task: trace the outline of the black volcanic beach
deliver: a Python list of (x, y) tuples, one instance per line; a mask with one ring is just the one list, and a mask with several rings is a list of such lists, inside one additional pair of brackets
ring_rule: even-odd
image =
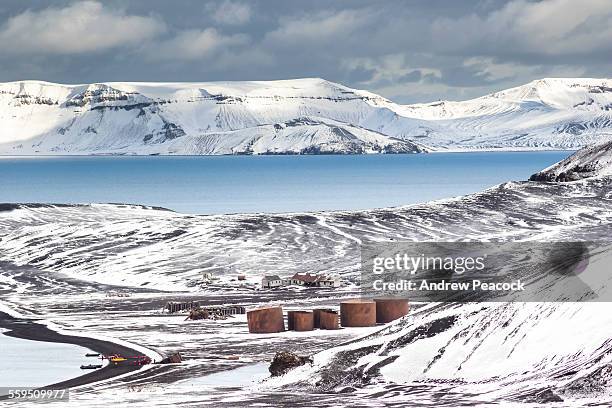
[[(0, 311), (0, 328), (9, 329), (3, 335), (16, 338), (54, 343), (63, 343), (76, 345), (94, 351), (103, 355), (111, 355), (116, 354), (127, 356), (139, 355), (143, 353), (133, 349), (107, 341), (79, 336), (64, 335), (51, 330), (42, 324), (37, 323), (33, 320), (27, 319), (16, 318)], [(59, 389), (75, 387), (109, 379), (113, 377), (137, 370), (141, 367), (137, 366), (126, 365), (114, 367), (108, 365), (103, 368), (88, 372), (81, 376), (56, 383), (47, 385), (43, 388), (52, 388)]]

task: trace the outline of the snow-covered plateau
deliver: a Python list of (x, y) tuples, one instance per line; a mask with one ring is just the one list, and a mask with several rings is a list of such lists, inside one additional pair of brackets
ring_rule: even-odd
[[(165, 354), (181, 350), (186, 363), (152, 367), (129, 376), (73, 390), (70, 405), (91, 407), (128, 402), (133, 406), (327, 406), (513, 406), (610, 406), (612, 402), (612, 306), (603, 302), (566, 303), (562, 302), (435, 304), (415, 308), (408, 316), (382, 327), (249, 336), (244, 316), (224, 321), (183, 321), (183, 317), (159, 313), (166, 301), (200, 299), (213, 304), (240, 303), (248, 307), (279, 303), (286, 308), (337, 307), (339, 299), (357, 295), (362, 241), (604, 241), (612, 235), (612, 178), (605, 171), (593, 170), (584, 178), (568, 182), (510, 181), (477, 194), (412, 206), (376, 210), (281, 214), (194, 216), (154, 208), (123, 205), (32, 205), (4, 204), (0, 209), (0, 290), (2, 308), (25, 317), (35, 317), (67, 333), (115, 338)], [(267, 273), (322, 272), (338, 274), (350, 284), (338, 291), (260, 291), (229, 285), (227, 290), (202, 287), (197, 283), (203, 271), (209, 271), (229, 282), (240, 273), (255, 281)], [(207, 387), (207, 375), (269, 360), (281, 348), (313, 356), (315, 363), (296, 368), (285, 375), (250, 386)], [(610, 160), (611, 150), (601, 144), (597, 150), (581, 150), (570, 159), (588, 166)], [(589, 276), (593, 284), (605, 285), (610, 276)], [(127, 297), (106, 297), (109, 290), (131, 294)], [(237, 355), (239, 360), (222, 358)]]
[(324, 154), (409, 153), (482, 149), (574, 149), (612, 139), (612, 79), (554, 78), (537, 80), (521, 86), (462, 102), (442, 101), (425, 104), (400, 105), (370, 92), (352, 89), (320, 78), (271, 81), (189, 83), (100, 83), (77, 85), (66, 85), (37, 81), (19, 81), (0, 84), (0, 155), (122, 154), (196, 154), (201, 155), (238, 154)]

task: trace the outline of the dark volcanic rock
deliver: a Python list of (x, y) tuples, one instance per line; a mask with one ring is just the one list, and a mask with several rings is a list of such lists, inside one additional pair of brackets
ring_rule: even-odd
[(307, 363), (312, 364), (313, 360), (309, 357), (299, 356), (297, 354), (286, 351), (277, 352), (269, 368), (269, 370), (272, 376), (279, 376), (283, 375), (287, 372), (296, 367), (301, 366)]

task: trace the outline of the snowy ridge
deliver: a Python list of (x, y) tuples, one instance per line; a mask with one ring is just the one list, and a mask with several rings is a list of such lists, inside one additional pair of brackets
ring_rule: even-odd
[(327, 392), (354, 391), (363, 397), (374, 395), (381, 400), (391, 402), (396, 398), (416, 404), (430, 402), (433, 394), (442, 395), (442, 401), (456, 404), (483, 401), (509, 401), (540, 404), (563, 401), (565, 406), (582, 406), (587, 403), (610, 403), (612, 399), (609, 366), (612, 362), (612, 340), (606, 327), (612, 323), (609, 303), (524, 303), (480, 304), (474, 303), (427, 309), (390, 324), (378, 333), (315, 355), (314, 365), (301, 367), (281, 378), (270, 381), (265, 388), (285, 389), (304, 388)]
[(545, 78), (547, 79), (536, 80), (524, 85), (501, 91), (478, 98), (461, 102), (447, 101), (442, 101), (426, 104), (405, 105), (406, 113), (418, 118), (429, 120), (456, 119), (519, 111), (524, 106), (530, 104), (549, 109), (591, 111), (612, 111), (612, 102), (610, 94), (612, 90), (612, 80), (606, 79), (566, 78)]
[(603, 144), (582, 149), (566, 159), (549, 167), (533, 175), (530, 179), (534, 181), (575, 181), (585, 178), (612, 175), (612, 142), (608, 142)]
[(23, 81), (0, 84), (0, 154), (233, 154), (402, 153), (441, 150), (490, 149), (572, 149), (612, 139), (612, 79), (545, 79), (475, 99), (461, 102), (442, 101), (428, 104), (400, 105), (367, 91), (355, 90), (320, 78), (274, 81), (187, 83), (103, 83), (76, 85), (64, 85), (38, 81)]

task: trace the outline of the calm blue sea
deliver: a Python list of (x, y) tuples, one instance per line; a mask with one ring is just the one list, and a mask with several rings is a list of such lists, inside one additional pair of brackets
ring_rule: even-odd
[(184, 157), (162, 156), (129, 157), (0, 157), (0, 202), (90, 203), (94, 202), (133, 203), (160, 206), (187, 213), (208, 214), (247, 212), (284, 212), (343, 209), (361, 209), (402, 205), (472, 193), (508, 180), (525, 180), (533, 173), (568, 156), (571, 152), (546, 151), (542, 152), (490, 152), (401, 155), (319, 156), (193, 156)]

